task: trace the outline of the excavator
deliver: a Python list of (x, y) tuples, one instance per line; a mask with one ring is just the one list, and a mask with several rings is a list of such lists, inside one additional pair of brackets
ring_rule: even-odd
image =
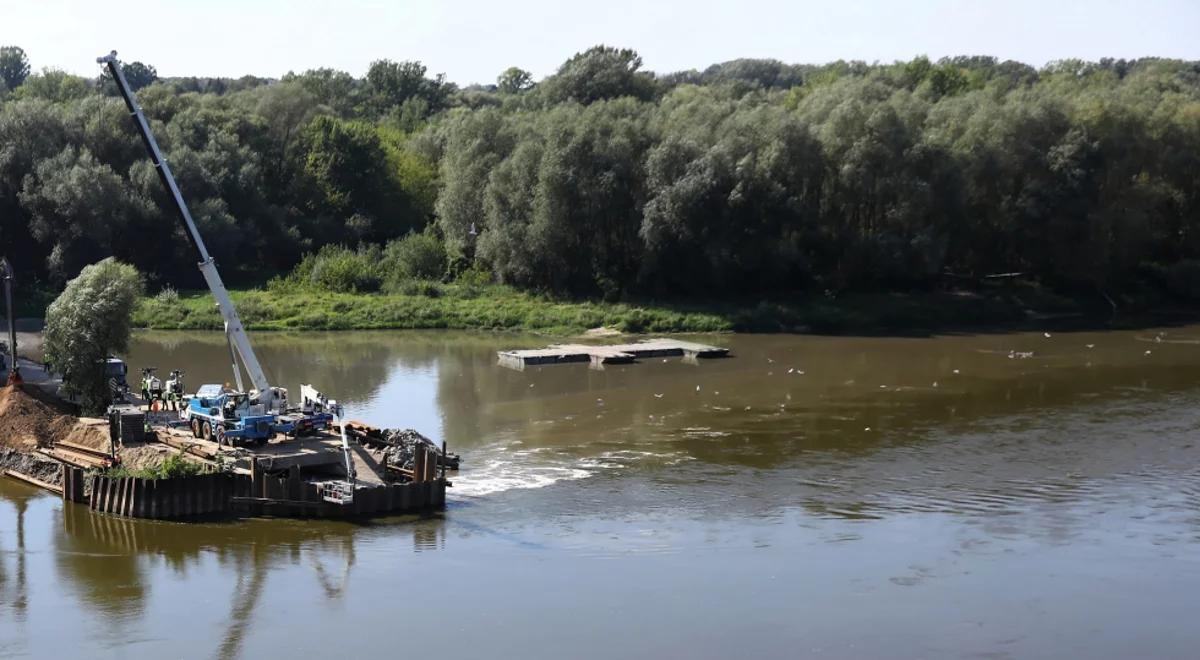
[[(226, 393), (221, 386), (204, 386), (221, 388), (222, 399), (237, 402), (230, 414), (210, 409), (197, 414), (210, 413), (199, 426), (210, 429), (212, 436), (233, 434), (217, 433), (223, 426), (232, 431), (245, 431), (249, 419), (254, 430), (271, 434), (292, 432), (297, 428), (320, 428), (326, 420), (335, 421), (341, 428), (341, 442), (346, 472), (345, 482), (329, 482), (322, 489), (324, 500), (345, 505), (352, 502), (356, 476), (345, 425), (344, 413), (341, 405), (315, 393), (315, 389), (307, 385), (302, 387), (306, 395), (303, 408), (288, 409), (287, 389), (271, 385), (253, 349), (240, 317), (199, 232), (170, 168), (126, 79), (115, 50), (97, 59), (97, 63), (106, 67), (114, 80), (156, 169), (158, 176), (174, 203), (187, 239), (199, 256), (198, 266), (223, 318), (226, 336), (230, 346), (238, 391)], [(249, 376), (254, 388), (248, 392), (243, 391), (239, 362)], [(189, 416), (193, 410), (190, 406), (183, 414)]]

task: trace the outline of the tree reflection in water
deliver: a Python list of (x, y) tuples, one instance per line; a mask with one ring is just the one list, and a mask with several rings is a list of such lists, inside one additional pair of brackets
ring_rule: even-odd
[(127, 519), (95, 514), (83, 506), (69, 505), (63, 509), (63, 523), (56, 536), (58, 573), (74, 587), (86, 607), (97, 613), (115, 630), (144, 616), (154, 580), (164, 578), (154, 574), (146, 560), (160, 557), (176, 575), (184, 576), (213, 556), (224, 571), (237, 576), (227, 609), (219, 616), (224, 635), (214, 653), (219, 658), (237, 657), (256, 620), (271, 570), (308, 564), (321, 593), (331, 602), (345, 599), (356, 560), (355, 542), (362, 534), (395, 534), (411, 531), (415, 550), (440, 548), (445, 541), (441, 519), (424, 520), (413, 524), (414, 517), (356, 523), (321, 521), (263, 520), (176, 523)]

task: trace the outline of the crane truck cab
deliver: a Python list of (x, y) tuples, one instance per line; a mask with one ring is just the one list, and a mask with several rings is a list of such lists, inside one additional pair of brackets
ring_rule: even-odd
[(256, 402), (246, 393), (229, 390), (218, 384), (209, 384), (201, 386), (195, 396), (191, 398), (182, 415), (187, 420), (194, 436), (230, 446), (234, 446), (240, 443), (252, 443), (262, 447), (276, 434), (292, 432), (294, 425), (289, 422), (282, 422), (263, 405)]
[(109, 357), (102, 361), (102, 367), (105, 380), (108, 386), (111, 402), (118, 403), (128, 401), (130, 388), (127, 379), (128, 367), (122, 359), (114, 357)]

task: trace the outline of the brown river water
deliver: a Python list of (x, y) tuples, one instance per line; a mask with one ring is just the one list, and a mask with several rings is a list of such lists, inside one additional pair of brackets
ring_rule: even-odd
[[(380, 426), (416, 428), (464, 457), (444, 516), (347, 522), (267, 520), (189, 524), (130, 521), (99, 516), (13, 481), (0, 479), (0, 657), (436, 657), (597, 658), (624, 657), (988, 657), (1195, 658), (1200, 651), (1200, 326), (1129, 331), (1025, 333), (890, 338), (735, 335), (694, 338), (732, 348), (735, 358), (689, 364), (675, 358), (593, 370), (582, 364), (511, 370), (496, 365), (495, 350), (544, 345), (537, 337), (446, 332), (258, 335), (254, 338), (273, 382), (297, 390), (303, 378), (345, 403), (351, 416)], [(144, 333), (133, 343), (129, 367), (184, 368), (189, 387), (231, 380), (227, 348), (219, 333)]]

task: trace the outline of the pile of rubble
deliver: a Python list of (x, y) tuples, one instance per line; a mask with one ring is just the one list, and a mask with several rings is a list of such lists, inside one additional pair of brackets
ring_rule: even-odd
[(57, 461), (51, 460), (38, 454), (0, 445), (0, 474), (7, 470), (12, 470), (50, 484), (60, 485), (62, 480), (60, 465)]
[(412, 429), (379, 429), (363, 425), (354, 424), (347, 427), (350, 435), (380, 451), (387, 461), (388, 465), (405, 469), (414, 469), (417, 448), (424, 444), (438, 452), (438, 465), (444, 464), (447, 469), (458, 470), (460, 461), (458, 455), (441, 456), (441, 447), (433, 441)]

